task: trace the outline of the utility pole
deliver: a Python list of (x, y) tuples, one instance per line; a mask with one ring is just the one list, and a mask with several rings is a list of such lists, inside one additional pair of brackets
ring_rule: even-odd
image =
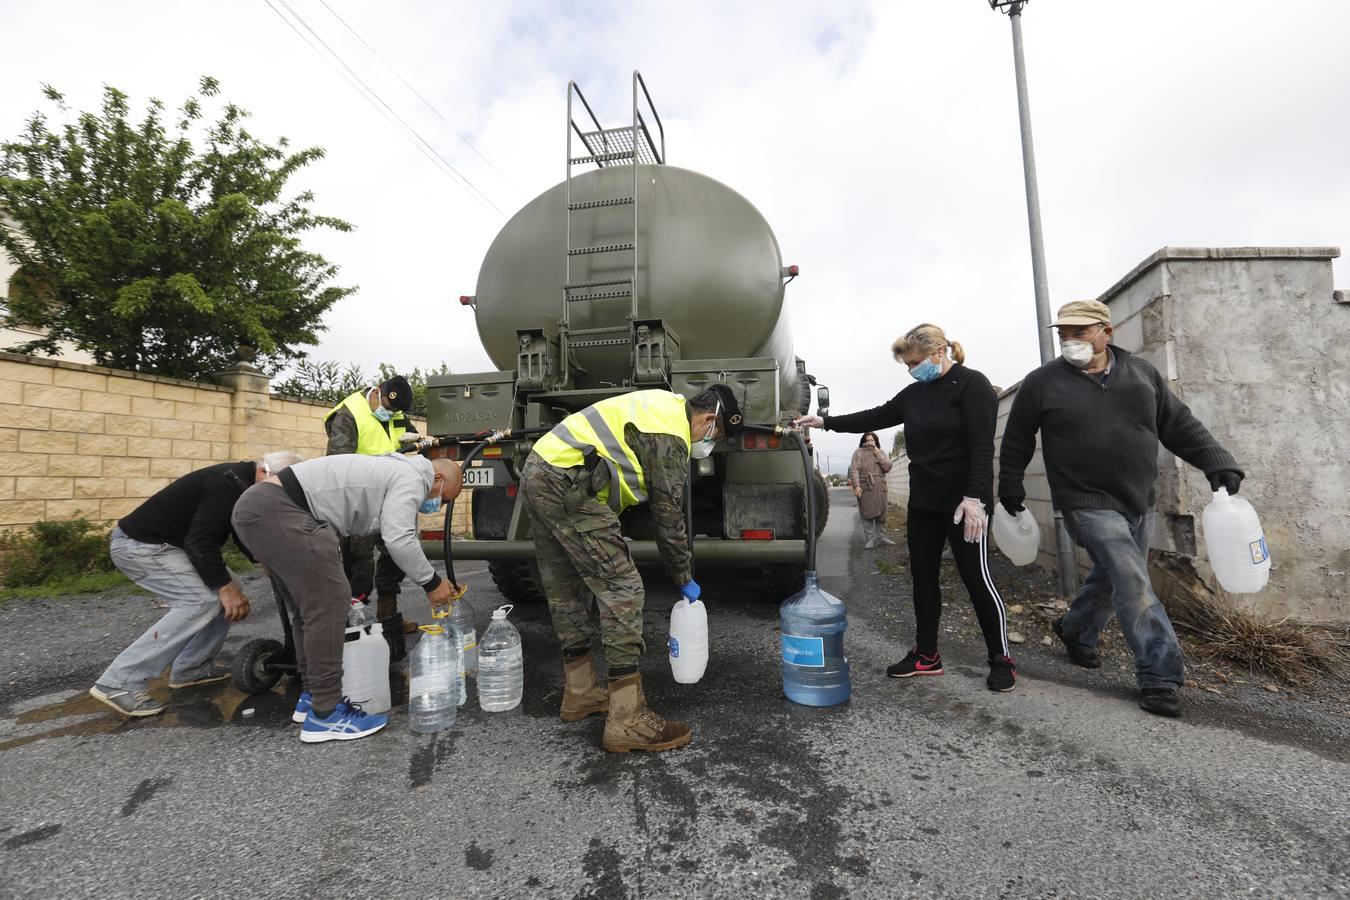
[[(988, 0), (991, 9), (1007, 13), (1011, 24), (1016, 86), (1019, 114), (1028, 222), (1029, 229), (1040, 358), (1042, 365), (1050, 361), (1056, 356), (1050, 330), (1049, 293), (1044, 251), (1037, 175), (1032, 134), (1021, 24), (1022, 10), (1030, 0)], [(1077, 567), (1076, 556), (1060, 510), (1053, 511), (1061, 597), (1068, 599), (1077, 594)]]

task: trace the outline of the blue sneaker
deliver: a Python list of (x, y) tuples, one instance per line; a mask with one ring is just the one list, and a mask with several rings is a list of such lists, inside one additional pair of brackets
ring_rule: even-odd
[(384, 714), (369, 714), (362, 711), (359, 705), (343, 698), (327, 718), (318, 718), (311, 707), (302, 727), (300, 738), (302, 742), (312, 743), (333, 740), (355, 740), (377, 732), (388, 724), (388, 716)]
[(309, 691), (303, 691), (300, 696), (291, 718), (294, 723), (301, 724), (305, 722), (312, 707), (312, 696)]

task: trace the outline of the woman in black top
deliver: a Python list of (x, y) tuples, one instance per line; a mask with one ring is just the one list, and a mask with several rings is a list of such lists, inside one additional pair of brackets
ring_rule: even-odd
[(993, 504), (993, 444), (998, 400), (986, 376), (964, 366), (964, 350), (934, 325), (921, 324), (894, 342), (893, 357), (907, 366), (915, 381), (882, 406), (849, 415), (801, 417), (795, 424), (854, 434), (904, 424), (910, 476), (907, 534), (917, 629), (916, 644), (906, 657), (886, 670), (890, 677), (932, 676), (944, 674), (937, 643), (941, 603), (939, 575), (943, 545), (949, 543), (959, 574), (971, 597), (987, 645), (990, 668), (987, 685), (993, 691), (1010, 691), (1015, 683), (1015, 664), (1008, 651), (1005, 607), (990, 574), (987, 556), (987, 518)]

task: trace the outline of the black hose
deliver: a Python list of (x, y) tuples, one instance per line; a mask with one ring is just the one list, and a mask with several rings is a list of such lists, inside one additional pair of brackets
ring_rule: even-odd
[(804, 466), (807, 519), (807, 564), (806, 569), (809, 575), (816, 572), (816, 519), (813, 469), (806, 443), (801, 433), (795, 430), (786, 430), (785, 433), (791, 436), (796, 442), (800, 451)]
[[(443, 550), (447, 576), (453, 585), (459, 586), (454, 574), (452, 548), (451, 527), (455, 500), (451, 499), (445, 506), (445, 513), (443, 527)], [(472, 448), (459, 463), (461, 470), (468, 468), (469, 464), (489, 445), (500, 437), (494, 436), (481, 441)], [(552, 428), (534, 428), (510, 431), (509, 437), (532, 437), (547, 433)]]

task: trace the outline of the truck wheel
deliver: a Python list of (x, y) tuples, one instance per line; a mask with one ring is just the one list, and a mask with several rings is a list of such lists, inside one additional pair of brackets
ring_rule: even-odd
[(786, 563), (765, 565), (761, 568), (763, 590), (762, 597), (765, 601), (779, 603), (803, 589), (805, 582), (805, 567), (799, 564)]
[(537, 567), (532, 563), (494, 561), (489, 563), (489, 571), (493, 581), (499, 592), (509, 601), (514, 604), (528, 604), (545, 602), (537, 577)]
[(281, 670), (269, 670), (268, 663), (283, 654), (286, 648), (279, 642), (271, 639), (255, 639), (244, 644), (236, 654), (232, 669), (232, 676), (235, 687), (244, 694), (255, 694), (269, 691), (280, 679), (282, 674)]
[(815, 493), (814, 497), (816, 518), (816, 533), (818, 537), (824, 532), (830, 512), (830, 502), (829, 487), (821, 473), (817, 470), (813, 470), (813, 478)]

